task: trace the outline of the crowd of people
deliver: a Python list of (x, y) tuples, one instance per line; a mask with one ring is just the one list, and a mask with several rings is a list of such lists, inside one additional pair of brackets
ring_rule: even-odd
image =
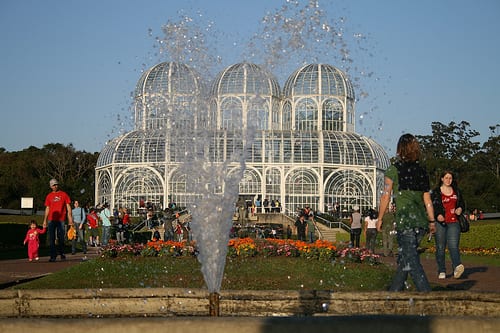
[[(116, 228), (116, 242), (123, 243), (127, 241), (127, 229), (130, 222), (130, 216), (126, 208), (121, 208), (112, 214), (107, 203), (93, 207), (82, 207), (77, 199), (72, 202), (68, 194), (60, 189), (58, 180), (52, 179), (48, 182), (51, 190), (45, 199), (45, 209), (42, 228), (39, 228), (33, 219), (30, 223), (30, 228), (25, 236), (24, 244), (28, 244), (28, 257), (30, 261), (38, 261), (39, 235), (47, 232), (49, 241), (50, 253), (50, 262), (56, 262), (58, 255), (62, 261), (66, 259), (64, 244), (67, 240), (71, 242), (71, 253), (75, 255), (79, 245), (82, 252), (86, 255), (88, 246), (98, 247), (107, 245), (111, 237), (112, 224), (114, 223)], [(87, 229), (89, 233), (88, 241), (86, 235)]]

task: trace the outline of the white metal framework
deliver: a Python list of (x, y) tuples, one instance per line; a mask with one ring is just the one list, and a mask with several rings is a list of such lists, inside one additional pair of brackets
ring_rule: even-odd
[[(239, 185), (239, 195), (245, 198), (278, 199), (284, 208), (291, 211), (307, 205), (316, 210), (325, 211), (327, 204), (339, 203), (342, 210), (350, 210), (354, 204), (364, 208), (376, 207), (383, 182), (383, 172), (389, 165), (389, 159), (383, 148), (373, 140), (355, 133), (355, 97), (352, 84), (342, 71), (328, 64), (310, 64), (296, 70), (287, 80), (282, 91), (273, 75), (255, 64), (241, 63), (227, 67), (214, 80), (208, 93), (198, 74), (183, 64), (165, 62), (152, 67), (141, 76), (135, 91), (135, 129), (108, 142), (101, 152), (96, 168), (96, 202), (109, 202), (114, 207), (128, 207), (133, 213), (138, 211), (140, 201), (148, 201), (163, 209), (171, 200), (182, 206), (187, 205), (195, 194), (188, 191), (187, 178), (195, 176), (182, 171), (180, 166), (195, 155), (204, 156), (212, 163), (229, 163), (230, 170), (241, 168), (240, 164), (232, 162), (237, 154), (243, 154), (246, 167)], [(250, 133), (252, 143), (245, 149)]]

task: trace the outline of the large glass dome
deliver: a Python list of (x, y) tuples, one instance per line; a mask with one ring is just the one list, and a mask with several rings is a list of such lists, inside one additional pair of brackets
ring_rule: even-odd
[(164, 129), (170, 126), (186, 127), (191, 128), (196, 126), (196, 122), (192, 119), (197, 119), (198, 107), (202, 104), (202, 98), (204, 91), (204, 86), (198, 74), (192, 69), (186, 65), (173, 62), (164, 62), (152, 67), (143, 74), (137, 83), (134, 95), (135, 127), (139, 130)]

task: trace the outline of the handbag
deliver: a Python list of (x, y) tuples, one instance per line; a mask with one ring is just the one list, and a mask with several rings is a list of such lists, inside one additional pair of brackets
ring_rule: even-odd
[(460, 225), (460, 229), (462, 233), (464, 233), (468, 232), (470, 228), (470, 224), (468, 219), (467, 218), (464, 214), (460, 214), (459, 216), (458, 214), (458, 220)]
[(67, 237), (69, 241), (70, 240), (76, 239), (76, 231), (74, 227), (72, 226), (71, 226), (67, 233)]

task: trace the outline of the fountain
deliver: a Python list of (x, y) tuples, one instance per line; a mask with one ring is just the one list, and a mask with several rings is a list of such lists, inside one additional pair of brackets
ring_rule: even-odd
[[(187, 191), (191, 196), (189, 200), (188, 208), (192, 215), (192, 232), (199, 251), (198, 257), (209, 294), (209, 314), (219, 316), (219, 296), (224, 270), (234, 205), (238, 197), (238, 186), (245, 169), (245, 153), (253, 141), (254, 124), (249, 121), (254, 118), (249, 116), (243, 120), (239, 131), (231, 131), (232, 139), (241, 141), (241, 145), (232, 155), (216, 163), (209, 160), (210, 143), (217, 138), (217, 129), (198, 125), (188, 129), (175, 125), (189, 119), (200, 119), (200, 113), (207, 113), (206, 106), (211, 104), (209, 99), (201, 95), (194, 114), (186, 114), (185, 110), (171, 109), (168, 115), (168, 132), (173, 141), (185, 141), (178, 147), (191, 147), (186, 151), (179, 151), (175, 154), (185, 154), (185, 161), (179, 168), (180, 172), (185, 175)], [(262, 20), (262, 27), (249, 42), (242, 58), (262, 65), (282, 78), (294, 68), (305, 63), (317, 62), (323, 59), (340, 64), (346, 72), (352, 71), (352, 59), (343, 25), (344, 19), (340, 18), (332, 23), (317, 1), (309, 1), (302, 5), (301, 1), (288, 1), (273, 13), (268, 13)], [(208, 23), (206, 29), (200, 28), (192, 17), (182, 16), (178, 22), (170, 21), (162, 27), (163, 37), (156, 37), (156, 45), (161, 56), (166, 56), (172, 61), (188, 65), (199, 73), (215, 73), (214, 66), (222, 61), (222, 57), (211, 55), (218, 47), (210, 45), (204, 31), (212, 33), (213, 23)], [(353, 37), (359, 45), (363, 40), (363, 36), (359, 34)], [(207, 123), (216, 123), (215, 119), (209, 119)], [(235, 172), (234, 165), (239, 166)]]
[[(240, 167), (238, 172), (229, 172), (230, 161), (218, 164), (206, 160), (204, 156), (194, 154), (193, 158), (183, 164), (180, 168), (187, 176), (188, 193), (195, 193), (193, 200), (189, 207), (192, 217), (192, 232), (198, 248), (198, 259), (201, 264), (201, 268), (209, 293), (209, 315), (214, 316), (219, 316), (219, 291), (221, 287), (228, 247), (230, 230), (232, 226), (232, 217), (235, 200), (238, 196), (238, 184), (242, 177), (244, 166), (244, 154), (240, 153)], [(201, 148), (205, 147), (206, 137), (199, 134), (193, 138), (193, 146), (199, 141)]]

